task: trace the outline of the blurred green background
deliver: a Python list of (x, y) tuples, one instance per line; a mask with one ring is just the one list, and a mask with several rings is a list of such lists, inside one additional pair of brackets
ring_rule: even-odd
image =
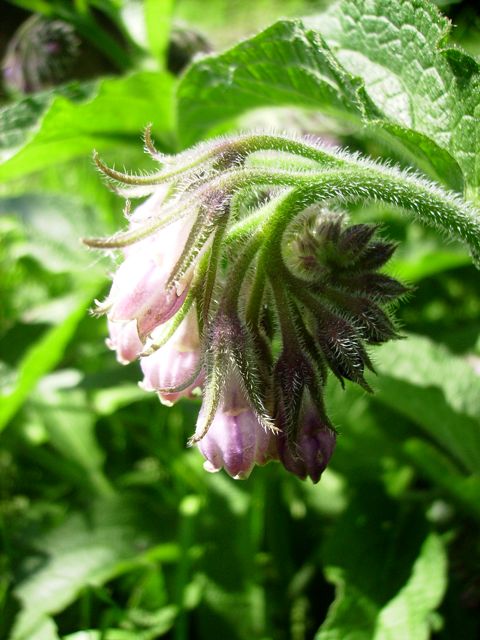
[[(151, 169), (141, 143), (141, 131), (151, 121), (158, 148), (169, 153), (179, 150), (173, 97), (178, 75), (196, 52), (219, 50), (281, 17), (319, 13), (328, 2), (264, 0), (90, 1), (0, 0), (0, 56), (4, 59), (0, 116), (0, 638), (15, 640), (152, 640), (156, 638), (337, 640), (474, 639), (480, 635), (480, 301), (477, 273), (464, 249), (382, 207), (349, 211), (353, 220), (381, 221), (384, 235), (400, 242), (389, 272), (416, 287), (396, 311), (407, 339), (376, 349), (372, 355), (379, 375), (371, 379), (375, 395), (330, 381), (326, 404), (341, 434), (336, 452), (319, 485), (298, 481), (275, 463), (256, 469), (244, 483), (203, 472), (201, 454), (184, 446), (194, 427), (199, 405), (185, 400), (169, 410), (137, 387), (139, 365), (121, 367), (105, 346), (106, 322), (88, 315), (95, 299), (106, 295), (112, 262), (81, 247), (79, 237), (113, 233), (122, 223), (122, 200), (107, 189), (90, 161), (93, 148), (118, 167)], [(284, 109), (251, 114), (230, 126), (260, 125), (323, 135), (374, 156), (383, 153), (373, 141), (317, 115)], [(458, 2), (441, 5), (457, 26), (453, 37), (475, 56), (480, 52), (480, 20), (474, 3)], [(52, 69), (45, 49), (51, 35), (37, 16), (64, 22), (59, 45), (66, 50), (66, 64)]]

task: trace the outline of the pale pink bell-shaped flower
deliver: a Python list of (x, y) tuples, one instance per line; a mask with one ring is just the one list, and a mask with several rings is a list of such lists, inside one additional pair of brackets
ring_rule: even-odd
[(186, 296), (191, 278), (191, 272), (173, 286), (167, 287), (168, 280), (177, 261), (182, 253), (192, 223), (192, 219), (180, 219), (143, 240), (129, 246), (125, 251), (125, 259), (114, 275), (110, 293), (104, 305), (112, 322), (127, 322), (136, 319), (139, 337), (143, 339), (151, 333), (154, 328), (167, 321), (178, 311)]
[[(238, 382), (233, 378), (226, 387), (222, 401), (208, 430), (198, 444), (199, 449), (206, 460), (203, 467), (210, 472), (218, 472), (222, 467), (235, 479), (243, 479), (248, 477), (255, 464), (263, 465), (274, 457), (273, 448), (274, 434), (263, 427), (258, 420)], [(197, 425), (197, 432), (203, 428), (202, 410), (201, 408)]]
[(112, 322), (109, 318), (108, 322), (109, 336), (106, 341), (107, 345), (110, 349), (115, 350), (118, 362), (125, 365), (135, 360), (144, 347), (138, 335), (136, 320), (125, 322)]
[(196, 377), (186, 389), (176, 392), (162, 392), (163, 389), (180, 385), (194, 375), (198, 367), (200, 359), (200, 343), (197, 320), (194, 312), (190, 311), (170, 340), (163, 346), (150, 355), (139, 359), (144, 376), (144, 380), (140, 384), (146, 391), (157, 391), (162, 404), (171, 405), (182, 397), (191, 397), (194, 390), (202, 385), (204, 378), (204, 374), (201, 370)]

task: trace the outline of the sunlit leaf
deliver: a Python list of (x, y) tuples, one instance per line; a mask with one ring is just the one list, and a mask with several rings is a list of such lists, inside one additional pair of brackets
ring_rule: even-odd
[(379, 375), (372, 381), (377, 391), (375, 399), (393, 408), (419, 426), (446, 450), (469, 471), (477, 472), (480, 467), (480, 379), (468, 362), (452, 355), (443, 347), (436, 345), (426, 338), (410, 335), (407, 339), (389, 343), (377, 351), (375, 365)]
[[(61, 95), (53, 94), (35, 102), (35, 107), (30, 106), (26, 98), (18, 104), (9, 105), (0, 110), (0, 139), (2, 143), (4, 161), (0, 168), (0, 181), (15, 178), (67, 160), (73, 157), (91, 154), (94, 149), (101, 151), (129, 143), (139, 143), (141, 132), (150, 123), (154, 124), (153, 133), (163, 139), (171, 133), (173, 124), (172, 103), (172, 79), (167, 73), (138, 72), (121, 78), (103, 79), (80, 94), (82, 99), (71, 100)], [(23, 110), (27, 113), (23, 119), (17, 116)]]

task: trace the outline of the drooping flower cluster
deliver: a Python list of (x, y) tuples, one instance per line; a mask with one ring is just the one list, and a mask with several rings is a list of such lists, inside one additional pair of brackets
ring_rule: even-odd
[[(151, 176), (121, 174), (95, 158), (100, 169), (110, 178), (118, 192), (130, 198), (149, 196), (132, 214), (127, 206), (128, 229), (110, 238), (85, 240), (89, 246), (120, 250), (123, 260), (113, 277), (110, 293), (98, 310), (107, 314), (110, 336), (107, 342), (123, 365), (140, 358), (144, 390), (157, 392), (161, 401), (170, 405), (180, 398), (202, 394), (202, 404), (191, 443), (198, 445), (208, 471), (226, 470), (233, 478), (247, 478), (254, 465), (276, 459), (297, 476), (318, 481), (335, 448), (336, 432), (327, 415), (323, 400), (328, 369), (343, 383), (347, 379), (369, 390), (364, 369), (373, 369), (365, 345), (379, 344), (396, 336), (396, 329), (385, 307), (407, 291), (403, 285), (378, 271), (392, 255), (395, 245), (377, 238), (377, 226), (364, 224), (348, 225), (344, 215), (327, 210), (330, 199), (317, 190), (318, 178), (327, 171), (338, 171), (346, 159), (316, 144), (272, 135), (245, 135), (211, 142), (173, 157), (163, 156), (154, 149), (147, 129), (146, 149), (163, 167)], [(281, 152), (281, 168), (272, 168), (271, 149)]]

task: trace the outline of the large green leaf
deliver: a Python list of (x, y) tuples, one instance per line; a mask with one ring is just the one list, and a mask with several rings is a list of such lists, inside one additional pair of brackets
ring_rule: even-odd
[(446, 585), (446, 556), (442, 542), (436, 534), (429, 533), (424, 520), (419, 512), (409, 509), (399, 510), (396, 504), (381, 494), (374, 484), (357, 487), (356, 496), (346, 513), (338, 520), (327, 541), (324, 550), (327, 578), (336, 585), (337, 593), (326, 620), (316, 636), (316, 640), (424, 640), (429, 638), (431, 615), (441, 602)]
[(406, 638), (422, 640), (429, 638), (433, 620), (432, 613), (441, 602), (446, 587), (447, 577), (446, 554), (440, 536), (431, 533), (426, 539), (421, 548), (419, 556), (414, 564), (410, 578), (406, 584), (392, 600), (384, 607), (380, 613), (374, 636), (374, 640), (402, 640)]
[[(154, 123), (154, 133), (163, 140), (171, 133), (173, 125), (172, 98), (172, 78), (166, 73), (139, 72), (120, 78), (110, 78), (99, 81), (94, 87), (88, 84), (88, 90), (79, 93), (83, 100), (72, 100), (62, 95), (54, 94), (39, 99), (33, 98), (33, 105), (26, 98), (19, 103), (6, 106), (0, 112), (0, 148), (4, 162), (0, 167), (0, 181), (18, 177), (67, 160), (74, 157), (91, 153), (93, 149), (104, 150), (132, 141), (140, 141), (141, 131), (150, 123)], [(19, 118), (17, 112), (27, 114)]]
[(273, 105), (293, 105), (315, 109), (321, 108), (329, 113), (342, 114), (346, 117), (357, 119), (363, 116), (373, 118), (380, 115), (365, 93), (360, 80), (344, 70), (332, 54), (322, 37), (316, 32), (306, 29), (300, 21), (280, 21), (256, 36), (237, 45), (223, 54), (208, 56), (193, 64), (183, 78), (178, 88), (179, 118), (179, 134), (185, 145), (193, 142), (225, 120), (230, 119), (247, 110), (258, 107)]
[(180, 136), (184, 144), (189, 144), (207, 134), (222, 130), (220, 125), (248, 110), (260, 107), (290, 105), (316, 110), (367, 126), (367, 132), (402, 155), (438, 180), (459, 191), (464, 188), (463, 179), (467, 182), (467, 193), (474, 198), (480, 180), (475, 151), (480, 90), (478, 65), (474, 60), (456, 50), (439, 51), (447, 35), (447, 22), (428, 1), (402, 3), (401, 7), (393, 0), (371, 0), (367, 3), (346, 0), (332, 8), (329, 14), (300, 21), (280, 21), (259, 34), (218, 55), (209, 56), (194, 63), (178, 85), (178, 97)]
[(56, 626), (53, 620), (48, 616), (43, 616), (38, 622), (36, 626), (35, 630), (33, 630), (29, 640), (60, 640), (60, 636), (58, 635)]

